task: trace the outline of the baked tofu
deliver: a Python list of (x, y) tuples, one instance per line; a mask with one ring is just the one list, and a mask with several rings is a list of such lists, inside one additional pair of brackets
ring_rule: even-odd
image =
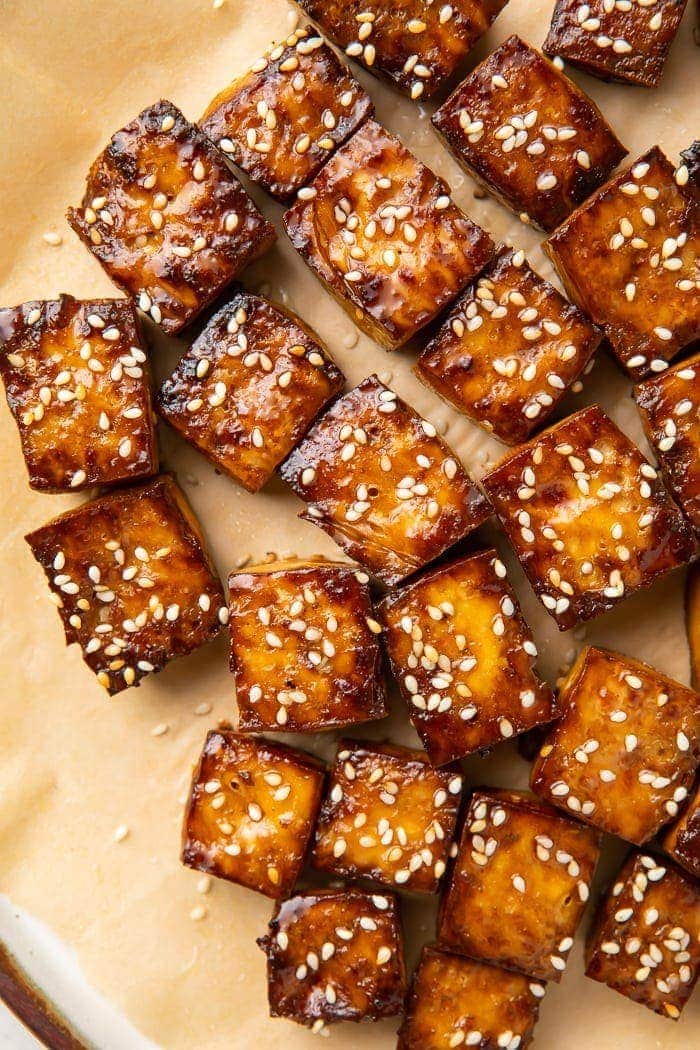
[(315, 335), (299, 317), (265, 299), (241, 290), (209, 320), (171, 375), (160, 388), (156, 404), (162, 416), (219, 469), (253, 492), (258, 491), (297, 444), (326, 403), (341, 390), (345, 379)]
[(700, 354), (668, 370), (639, 384), (633, 393), (644, 424), (645, 430), (672, 493), (695, 529), (700, 532)]
[(308, 26), (299, 29), (252, 64), (251, 68), (213, 99), (198, 124), (226, 156), (276, 199), (286, 202), (314, 176), (339, 145), (352, 135), (374, 111), (371, 99), (323, 39)]
[(398, 1039), (398, 1050), (442, 1050), (459, 1047), (505, 1048), (509, 1050), (522, 1050), (531, 1045), (534, 1028), (538, 1018), (540, 1001), (545, 993), (545, 986), (522, 975), (510, 972), (450, 953), (433, 946), (425, 946), (413, 977), (406, 1006), (406, 1014)]
[(539, 53), (516, 36), (512, 36), (464, 79), (431, 120), (458, 160), (484, 188), (525, 220), (549, 232), (554, 229), (606, 179), (627, 153), (596, 105), (579, 87)]
[(585, 907), (599, 852), (598, 836), (593, 831), (559, 816), (556, 811), (524, 792), (479, 788), (472, 797), (448, 890), (442, 900), (438, 928), (440, 944), (458, 952), (545, 980), (560, 981)]
[(434, 769), (422, 752), (388, 744), (341, 740), (319, 819), (313, 856), (314, 867), (336, 876), (369, 879), (379, 884), (417, 893), (435, 893), (444, 874), (455, 829), (462, 789), (462, 778), (457, 767)]
[(279, 904), (270, 923), (268, 934), (257, 942), (267, 956), (268, 993), (271, 1017), (284, 1017), (320, 1032), (329, 1024), (344, 1021), (375, 1021), (401, 1013), (406, 987), (406, 979), (399, 902), (391, 895), (373, 895), (351, 887), (346, 889), (321, 889), (298, 895)]
[(375, 621), (366, 575), (343, 563), (288, 561), (248, 567), (229, 576), (231, 669), (235, 677), (240, 730), (245, 732), (263, 730), (310, 732), (341, 727), (384, 717), (388, 712), (382, 678), (382, 655), (378, 635), (382, 627)]
[(169, 476), (163, 475), (138, 486), (119, 490), (65, 512), (25, 537), (49, 582), (52, 601), (58, 608), (68, 645), (78, 643), (85, 661), (107, 692), (114, 694), (139, 682), (145, 675), (162, 670), (169, 660), (191, 652), (213, 638), (229, 618), (223, 591), (198, 524), (181, 490)]
[(668, 494), (656, 470), (598, 406), (594, 404), (563, 420), (505, 458), (482, 482), (534, 590), (561, 630), (567, 630), (616, 606), (621, 600), (692, 558), (696, 548), (692, 529)]
[(202, 755), (195, 770), (183, 825), (182, 860), (185, 865), (241, 885), (275, 899), (286, 897), (293, 889), (302, 868), (313, 831), (323, 791), (324, 771), (320, 763), (307, 754), (269, 741), (241, 736), (225, 727), (208, 732)]
[(431, 0), (405, 0), (400, 5), (394, 0), (298, 0), (299, 6), (320, 25), (325, 34), (350, 57), (363, 64), (367, 69), (388, 79), (415, 100), (428, 97), (441, 89), (445, 81), (451, 77), (468, 53), (506, 5), (507, 0), (454, 0), (449, 4)]
[(663, 848), (677, 863), (697, 878), (700, 878), (700, 781), (698, 781), (686, 807), (676, 823), (671, 826), (664, 836), (662, 842)]
[(696, 983), (700, 966), (700, 888), (698, 883), (664, 859), (642, 853), (633, 853), (623, 866), (611, 891), (602, 901), (589, 937), (586, 952), (586, 975), (665, 1017), (677, 1020)]
[(557, 0), (549, 32), (543, 47), (546, 53), (556, 56), (594, 76), (653, 88), (659, 84), (668, 52), (678, 30), (686, 5), (687, 0), (631, 0), (627, 4), (608, 0), (593, 0), (583, 5), (578, 0)]
[(700, 337), (700, 295), (696, 260), (700, 249), (700, 198), (682, 174), (678, 174), (658, 147), (654, 147), (630, 167), (612, 179), (565, 221), (543, 246), (558, 271), (570, 297), (602, 328), (617, 361), (634, 380), (662, 371), (674, 357)]
[(484, 522), (491, 513), (489, 504), (447, 445), (439, 438), (433, 424), (424, 419), (373, 375), (335, 402), (318, 421), (280, 469), (282, 476), (309, 506), (300, 516), (318, 525), (347, 552), (390, 586), (423, 567)]
[(113, 135), (111, 142), (90, 168), (82, 205), (68, 210), (68, 222), (115, 283), (168, 334), (175, 334), (188, 324), (228, 286), (247, 264), (267, 250), (276, 238), (274, 227), (265, 220), (208, 138), (171, 103), (163, 99), (144, 110), (137, 118)]
[(555, 717), (556, 711), (551, 690), (535, 673), (534, 663), (537, 652), (532, 635), (521, 614), (515, 594), (506, 579), (506, 570), (494, 549), (463, 558), (424, 574), (406, 587), (390, 592), (379, 607), (386, 629), (385, 637), (392, 668), (413, 723), (433, 763), (440, 765), (490, 747)]
[(105, 486), (149, 476), (159, 469), (151, 402), (151, 384), (147, 356), (135, 309), (127, 299), (78, 301), (64, 294), (58, 300), (26, 302), (14, 308), (0, 310), (0, 371), (10, 408), (17, 424), (31, 488), (45, 492), (75, 491), (92, 486)]
[(700, 562), (695, 562), (689, 570), (686, 582), (685, 600), (686, 628), (690, 653), (690, 658), (692, 678), (692, 684), (696, 689), (700, 688)]
[(284, 217), (286, 230), (296, 250), (358, 326), (389, 351), (398, 348), (434, 318), (495, 254), (492, 239), (451, 201), (448, 185), (410, 153), (400, 141), (371, 119), (328, 162)]
[(561, 716), (544, 742), (532, 770), (531, 786), (537, 794), (591, 825), (641, 846), (663, 826), (676, 817), (692, 786), (700, 755), (700, 695), (639, 661), (604, 649), (585, 647), (559, 689), (558, 704)]
[(507, 444), (519, 444), (540, 428), (587, 366), (602, 336), (581, 312), (527, 265), (523, 251), (504, 248), (493, 263), (461, 294), (419, 358), (415, 374), (460, 411)]

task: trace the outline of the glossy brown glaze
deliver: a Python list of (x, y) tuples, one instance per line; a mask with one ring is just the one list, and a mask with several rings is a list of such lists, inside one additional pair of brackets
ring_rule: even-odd
[(700, 562), (695, 562), (689, 570), (686, 583), (685, 600), (686, 627), (690, 656), (692, 683), (696, 689), (700, 689)]
[(208, 138), (171, 103), (161, 99), (118, 132), (91, 167), (81, 207), (68, 209), (68, 222), (117, 285), (168, 334), (179, 332), (253, 260), (269, 248), (275, 239), (274, 227), (265, 220)]
[(399, 140), (371, 119), (326, 163), (311, 186), (284, 216), (287, 233), (298, 252), (358, 325), (388, 350), (396, 349), (433, 319), (489, 261), (495, 249), (488, 235), (455, 206), (449, 195), (449, 187), (405, 148)]
[(261, 297), (240, 291), (211, 318), (157, 394), (156, 405), (162, 416), (217, 467), (252, 492), (258, 491), (269, 479), (280, 462), (287, 457), (327, 402), (342, 389), (344, 377), (320, 343), (317, 335), (295, 315)]
[(700, 782), (699, 780), (687, 804), (677, 822), (671, 826), (662, 839), (663, 848), (679, 865), (696, 877), (700, 879)]
[(457, 408), (508, 445), (521, 443), (543, 425), (589, 362), (602, 336), (581, 312), (528, 266), (523, 252), (507, 248), (461, 294), (420, 357), (415, 369), (417, 375)]
[(607, 650), (585, 646), (561, 687), (557, 698), (561, 715), (542, 745), (531, 774), (531, 787), (536, 793), (584, 822), (641, 846), (663, 826), (676, 817), (691, 788), (700, 756), (700, 695), (641, 662)]
[(562, 631), (603, 613), (640, 588), (648, 586), (661, 575), (689, 561), (697, 548), (692, 529), (668, 494), (657, 472), (598, 405), (591, 405), (562, 421), (505, 458), (482, 482), (535, 592)]
[(634, 380), (662, 370), (682, 349), (700, 338), (700, 295), (696, 262), (700, 246), (700, 198), (688, 184), (686, 176), (677, 172), (656, 146), (625, 170), (616, 176), (583, 205), (543, 244), (570, 295), (604, 332), (618, 362)]
[(181, 490), (169, 476), (162, 475), (139, 486), (120, 490), (67, 511), (25, 537), (33, 554), (45, 572), (64, 627), (67, 644), (79, 644), (83, 659), (111, 695), (139, 682), (144, 675), (162, 670), (168, 660), (189, 653), (214, 637), (229, 618), (221, 586), (197, 522)]

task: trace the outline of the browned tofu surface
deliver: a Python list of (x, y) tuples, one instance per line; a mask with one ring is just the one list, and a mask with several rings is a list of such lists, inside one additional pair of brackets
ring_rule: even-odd
[(657, 376), (653, 377), (636, 386), (634, 396), (642, 417), (646, 432), (671, 491), (696, 530), (700, 532), (700, 354)]
[(386, 77), (413, 99), (426, 98), (442, 88), (477, 41), (486, 31), (506, 4), (508, 0), (454, 0), (449, 4), (431, 0), (351, 0), (298, 0), (299, 6), (320, 25), (325, 34), (350, 56), (372, 71)]
[(208, 138), (169, 101), (160, 100), (115, 134), (89, 171), (82, 205), (67, 211), (69, 223), (118, 287), (122, 289), (167, 333), (174, 334), (192, 321), (250, 262), (269, 248), (275, 239), (275, 228), (265, 220)]
[(352, 887), (338, 890), (318, 890), (298, 895), (280, 904), (270, 922), (268, 934), (257, 942), (267, 956), (268, 992), (271, 1017), (285, 1017), (321, 1033), (327, 1024), (343, 1021), (374, 1021), (401, 1013), (406, 987), (406, 979), (399, 903), (393, 895), (373, 895)]
[(504, 248), (494, 262), (459, 297), (434, 336), (422, 352), (416, 367), (416, 374), (465, 415), (508, 444), (522, 443), (547, 420), (573, 383), (578, 379), (600, 342), (601, 333), (551, 285), (529, 267), (522, 251)]
[(534, 663), (537, 652), (532, 635), (521, 614), (515, 593), (506, 580), (506, 569), (494, 550), (487, 550), (431, 571), (402, 589), (390, 592), (380, 607), (392, 669), (413, 722), (433, 763), (439, 765), (491, 746), (555, 717), (555, 706), (550, 688), (535, 674)]
[(695, 562), (689, 570), (686, 583), (685, 600), (686, 626), (690, 656), (692, 683), (696, 689), (700, 689), (700, 562)]
[(359, 560), (390, 587), (433, 560), (489, 517), (490, 505), (431, 423), (421, 417), (373, 375), (331, 405), (280, 469), (281, 475), (309, 506), (300, 516), (320, 526), (352, 557)]
[(382, 678), (382, 657), (378, 634), (382, 630), (374, 617), (366, 576), (348, 565), (325, 562), (306, 563), (294, 560), (250, 567), (229, 576), (231, 669), (235, 676), (240, 731), (266, 730), (308, 732), (351, 725), (384, 717), (388, 712)]
[(448, 185), (410, 153), (399, 140), (371, 119), (332, 157), (284, 217), (287, 232), (296, 250), (359, 326), (388, 350), (397, 349), (439, 313), (491, 258), (495, 249), (488, 235), (453, 204)]
[(440, 944), (459, 952), (542, 979), (561, 981), (573, 940), (589, 896), (589, 888), (599, 853), (598, 835), (579, 824), (567, 820), (526, 792), (481, 788), (474, 793), (464, 827), (459, 851), (441, 907), (438, 930)]
[(485, 60), (461, 84), (433, 116), (433, 123), (460, 162), (485, 188), (507, 206), (544, 230), (553, 230), (608, 177), (627, 152), (613, 132), (595, 103), (553, 64), (515, 35), (511, 37)]
[(324, 772), (322, 765), (308, 754), (259, 738), (243, 737), (226, 728), (209, 731), (198, 765), (195, 770), (183, 825), (182, 860), (185, 865), (241, 885), (273, 898), (283, 898), (292, 891), (302, 868), (317, 816), (323, 790)]
[(374, 111), (371, 99), (323, 39), (308, 26), (298, 29), (284, 41), (276, 45), (253, 63), (250, 69), (214, 98), (199, 122), (201, 128), (237, 166), (278, 200), (288, 201), (297, 190), (311, 180), (330, 156)]
[[(586, 956), (586, 975), (665, 1017), (677, 1020), (696, 983), (700, 966), (700, 885), (666, 860), (648, 854), (632, 853), (620, 871), (610, 892), (602, 901), (587, 943)], [(690, 1027), (687, 1033), (692, 1042)]]
[(127, 299), (79, 301), (65, 294), (56, 300), (26, 302), (14, 308), (0, 309), (0, 371), (10, 408), (17, 424), (31, 488), (46, 492), (58, 492), (131, 480), (155, 473), (159, 467), (151, 402), (150, 369), (135, 309)]
[(663, 848), (676, 862), (697, 878), (700, 878), (700, 782), (699, 780), (687, 805), (677, 822), (670, 827), (662, 841)]
[(649, 87), (656, 87), (661, 79), (666, 58), (677, 32), (688, 0), (631, 0), (627, 4), (614, 3), (609, 0), (591, 0), (585, 5), (576, 0), (557, 0), (549, 32), (544, 45), (544, 52), (556, 56), (594, 76)]
[(505, 458), (482, 482), (534, 590), (562, 631), (603, 613), (640, 588), (648, 586), (662, 574), (689, 561), (695, 552), (695, 540), (690, 526), (668, 494), (656, 470), (598, 406), (594, 404), (565, 419)]
[(67, 511), (25, 537), (35, 557), (46, 573), (53, 602), (58, 608), (68, 645), (78, 643), (84, 659), (101, 684), (111, 695), (139, 682), (146, 674), (162, 670), (169, 659), (189, 653), (214, 637), (229, 619), (222, 588), (196, 520), (181, 490), (169, 476), (163, 475), (139, 486), (120, 490)]
[(681, 163), (676, 173), (676, 178), (680, 185), (684, 185), (689, 183), (697, 189), (700, 189), (700, 140), (696, 140), (685, 150), (680, 153)]
[(398, 1050), (442, 1050), (446, 1048), (475, 1046), (489, 1049), (523, 1050), (531, 1044), (541, 999), (545, 993), (544, 985), (519, 974), (513, 973), (444, 951), (434, 946), (425, 946), (413, 977), (406, 1008), (406, 1014), (398, 1039)]
[(457, 767), (433, 768), (424, 753), (393, 745), (341, 740), (319, 819), (313, 856), (314, 867), (335, 875), (368, 879), (386, 886), (419, 893), (435, 893), (446, 867), (460, 803), (462, 778)]
[(679, 176), (657, 146), (653, 148), (584, 203), (543, 245), (557, 269), (570, 297), (603, 329), (618, 363), (635, 379), (660, 371), (684, 348), (700, 338), (700, 295), (697, 259), (700, 248), (700, 199), (683, 174)]
[(700, 755), (700, 695), (643, 663), (607, 650), (585, 647), (559, 690), (558, 705), (562, 716), (544, 742), (532, 770), (531, 786), (537, 794), (586, 822), (640, 846), (677, 815), (692, 786)]
[(260, 297), (241, 290), (211, 318), (157, 394), (157, 406), (163, 417), (218, 468), (255, 493), (267, 482), (280, 462), (287, 457), (326, 403), (343, 388), (344, 377), (311, 330), (297, 316)]

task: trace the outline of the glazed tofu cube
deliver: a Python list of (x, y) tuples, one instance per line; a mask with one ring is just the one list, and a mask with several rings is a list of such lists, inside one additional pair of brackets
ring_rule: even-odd
[(168, 101), (161, 101), (149, 107), (112, 137), (110, 144), (91, 166), (81, 207), (68, 209), (68, 222), (115, 283), (168, 334), (176, 334), (220, 294), (251, 261), (266, 251), (275, 239), (274, 226), (265, 220), (208, 138)]
[(683, 174), (678, 174), (657, 146), (652, 149), (631, 167), (615, 177), (583, 205), (542, 245), (552, 260), (571, 298), (603, 329), (617, 361), (634, 380), (665, 369), (669, 361), (700, 337), (700, 296), (697, 283), (696, 261), (700, 246), (700, 199)]
[(292, 891), (303, 866), (319, 808), (323, 789), (324, 769), (318, 761), (305, 753), (269, 741), (240, 736), (226, 727), (209, 732), (193, 778), (183, 826), (182, 861), (187, 866), (236, 883), (275, 899), (285, 897)]
[(681, 164), (676, 172), (676, 180), (681, 185), (685, 185), (689, 184), (693, 186), (697, 189), (700, 189), (700, 140), (695, 140), (687, 149), (681, 152)]
[(379, 884), (418, 893), (435, 893), (445, 871), (457, 819), (462, 787), (462, 778), (456, 766), (434, 769), (422, 752), (393, 745), (354, 741), (341, 741), (319, 818), (313, 855), (313, 866), (334, 875), (370, 879)]
[(150, 374), (136, 311), (127, 299), (78, 301), (64, 294), (58, 300), (26, 302), (14, 308), (0, 310), (0, 371), (10, 408), (17, 424), (31, 488), (45, 492), (75, 491), (95, 485), (110, 485), (147, 476), (158, 470), (158, 457), (151, 404)]
[(700, 966), (700, 889), (698, 883), (666, 861), (652, 855), (633, 853), (622, 868), (611, 891), (603, 900), (588, 941), (586, 953), (586, 975), (665, 1017), (677, 1020), (696, 983)]
[(528, 267), (523, 251), (505, 248), (491, 265), (462, 293), (419, 358), (415, 371), (419, 377), (467, 416), (507, 444), (520, 444), (542, 425), (582, 373), (600, 342), (601, 333), (549, 283)]
[(562, 631), (611, 609), (630, 594), (691, 559), (696, 548), (692, 530), (665, 489), (656, 471), (598, 405), (592, 405), (560, 422), (505, 458), (482, 482), (535, 592)]
[(676, 823), (672, 825), (662, 840), (663, 847), (670, 856), (680, 865), (697, 878), (700, 878), (700, 780), (696, 786), (687, 806)]
[(535, 1025), (538, 1018), (540, 1001), (545, 993), (545, 986), (520, 974), (513, 973), (444, 951), (434, 946), (425, 946), (412, 980), (406, 1007), (406, 1016), (399, 1034), (398, 1050), (443, 1050), (450, 1047), (485, 1047), (523, 1050), (531, 1044)]
[(341, 727), (384, 717), (388, 712), (382, 679), (382, 656), (378, 635), (381, 629), (374, 617), (366, 575), (358, 572), (352, 566), (321, 561), (314, 562), (288, 561), (252, 566), (229, 576), (231, 669), (235, 677), (240, 731), (267, 730), (305, 732)]
[(439, 765), (489, 747), (555, 717), (554, 699), (548, 685), (539, 679), (533, 667), (537, 651), (530, 631), (522, 617), (515, 594), (505, 579), (506, 569), (493, 549), (455, 561), (425, 574), (404, 588), (390, 592), (380, 606), (392, 669), (413, 722), (433, 763)]
[(297, 316), (260, 297), (241, 291), (212, 317), (159, 391), (156, 405), (165, 419), (222, 471), (253, 493), (261, 488), (296, 445), (325, 404), (342, 389), (344, 377), (319, 342), (317, 336)]
[(531, 785), (536, 793), (585, 822), (640, 846), (677, 815), (692, 786), (700, 755), (700, 695), (643, 663), (607, 650), (585, 647), (559, 690), (558, 703), (561, 716), (544, 742), (532, 770)]
[(590, 884), (599, 854), (598, 836), (593, 831), (559, 816), (556, 811), (525, 792), (481, 788), (472, 795), (459, 850), (441, 906), (438, 927), (439, 943), (458, 952), (542, 979), (560, 981), (567, 964), (568, 954), (588, 899)]
[(320, 25), (324, 33), (349, 56), (360, 62), (371, 71), (388, 79), (413, 99), (426, 98), (442, 88), (444, 82), (452, 76), (465, 57), (506, 5), (507, 0), (455, 0), (450, 4), (421, 0), (405, 0), (400, 4), (390, 0), (297, 0), (303, 10)]
[(373, 113), (372, 101), (347, 68), (343, 66), (329, 46), (309, 26), (297, 30), (282, 43), (275, 46), (253, 64), (251, 68), (213, 99), (199, 123), (201, 128), (237, 166), (278, 200), (286, 201), (313, 178), (332, 153)]
[(119, 490), (67, 511), (25, 537), (49, 582), (53, 602), (58, 608), (68, 645), (78, 643), (84, 659), (103, 687), (112, 695), (139, 682), (145, 675), (162, 670), (169, 660), (191, 652), (213, 638), (229, 618), (222, 589), (198, 523), (181, 490), (169, 476), (160, 476), (140, 486)]
[(449, 187), (407, 150), (399, 140), (371, 119), (331, 158), (284, 217), (287, 232), (296, 250), (359, 326), (386, 349), (395, 350), (431, 321), (490, 260), (495, 249), (488, 235), (456, 207), (449, 195)]
[(546, 53), (556, 56), (594, 76), (653, 88), (659, 84), (668, 52), (678, 30), (688, 0), (640, 0), (627, 4), (613, 3), (608, 0), (592, 0), (583, 6), (578, 0), (557, 0), (549, 32), (543, 48)]
[(432, 118), (433, 123), (461, 164), (487, 190), (508, 207), (544, 230), (553, 230), (608, 177), (627, 152), (613, 132), (595, 103), (572, 81), (517, 36), (512, 36), (462, 82)]
[(639, 384), (634, 393), (647, 435), (672, 493), (696, 530), (700, 532), (700, 354), (666, 371)]
[(690, 658), (692, 678), (692, 683), (695, 688), (700, 688), (700, 562), (695, 562), (691, 567), (687, 576), (685, 598), (686, 628), (690, 653)]
[(300, 516), (320, 526), (353, 558), (358, 559), (390, 587), (433, 560), (489, 517), (490, 505), (429, 421), (425, 420), (372, 375), (330, 407), (280, 469), (282, 476), (309, 506)]
[(268, 993), (271, 1016), (287, 1018), (320, 1032), (329, 1024), (342, 1021), (374, 1021), (401, 1013), (406, 987), (406, 979), (399, 905), (393, 896), (373, 895), (352, 887), (339, 890), (321, 889), (296, 896), (279, 904), (269, 925), (268, 934), (257, 942), (267, 955)]

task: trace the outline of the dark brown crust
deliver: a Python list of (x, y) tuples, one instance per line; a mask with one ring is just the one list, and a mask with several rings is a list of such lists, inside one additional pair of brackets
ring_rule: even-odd
[(698, 781), (694, 791), (691, 795), (687, 806), (676, 823), (672, 825), (662, 839), (662, 845), (665, 851), (680, 865), (691, 874), (700, 880), (700, 781)]
[(688, 174), (689, 184), (700, 190), (700, 140), (695, 140), (686, 150), (682, 151), (680, 155), (682, 163), (688, 169)]
[(51, 1050), (92, 1050), (89, 1046), (71, 1030), (66, 1020), (33, 984), (6, 947), (0, 941), (0, 999), (37, 1038), (43, 1045)]

